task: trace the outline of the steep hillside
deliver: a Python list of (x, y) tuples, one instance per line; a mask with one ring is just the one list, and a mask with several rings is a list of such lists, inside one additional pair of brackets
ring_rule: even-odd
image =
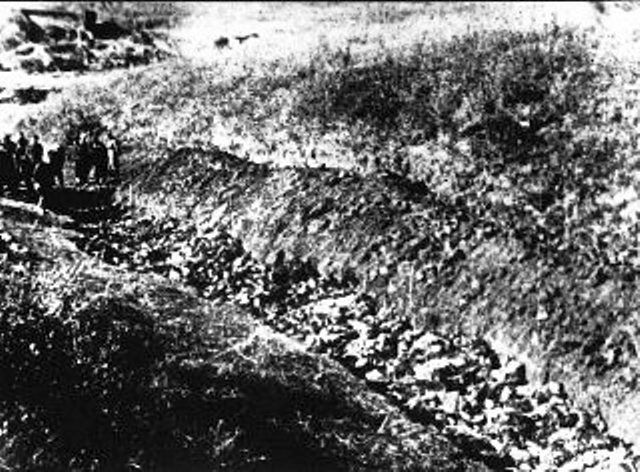
[(0, 435), (0, 458), (8, 470), (124, 470), (129, 467), (147, 470), (427, 470), (477, 470), (482, 466), (467, 460), (432, 428), (417, 426), (333, 362), (304, 352), (300, 346), (260, 325), (237, 306), (208, 303), (181, 286), (159, 278), (119, 270), (87, 257), (70, 241), (79, 235), (63, 227), (71, 222), (27, 206), (4, 202), (0, 205), (2, 326), (0, 344), (3, 361), (0, 402), (4, 427)]
[[(146, 196), (140, 201), (153, 202), (149, 210), (138, 210), (143, 214), (161, 214), (155, 210), (168, 195), (182, 204), (171, 207), (174, 216), (185, 223), (229, 230), (260, 261), (272, 260), (279, 249), (302, 260), (310, 260), (323, 275), (341, 280), (355, 279), (360, 289), (377, 294), (377, 299), (400, 317), (406, 316), (419, 326), (436, 327), (443, 332), (460, 329), (469, 335), (481, 335), (510, 345), (510, 353), (523, 353), (530, 357), (529, 371), (539, 380), (562, 379), (586, 405), (598, 397), (612, 422), (620, 421), (635, 430), (624, 404), (631, 405), (637, 394), (637, 296), (633, 267), (606, 260), (610, 250), (615, 255), (617, 247), (585, 245), (581, 240), (566, 241), (564, 234), (552, 235), (553, 226), (532, 226), (519, 234), (508, 219), (509, 214), (480, 212), (466, 200), (441, 198), (422, 185), (391, 174), (364, 177), (356, 173), (326, 169), (298, 169), (278, 170), (237, 159), (223, 153), (182, 149), (174, 154), (164, 167), (141, 173), (145, 176), (137, 190)], [(185, 242), (190, 237), (175, 236)], [(522, 215), (512, 215), (519, 222)]]
[[(43, 113), (21, 124), (60, 139), (84, 121), (101, 120), (121, 133), (127, 143), (127, 176), (117, 198), (132, 211), (122, 225), (106, 224), (92, 235), (88, 249), (124, 267), (156, 271), (194, 285), (204, 297), (220, 298), (236, 270), (233, 256), (221, 256), (227, 276), (212, 275), (191, 262), (194, 244), (212, 261), (220, 256), (198, 240), (200, 227), (230, 235), (233, 255), (239, 245), (248, 251), (247, 259), (263, 265), (299, 265), (333, 290), (371, 297), (389, 318), (410, 320), (410, 326), (486, 337), (492, 344), (528, 359), (531, 374), (539, 381), (562, 380), (584, 407), (600, 404), (613, 431), (638, 444), (638, 390), (637, 241), (638, 221), (637, 60), (612, 53), (612, 44), (595, 28), (580, 28), (552, 21), (528, 29), (502, 22), (495, 27), (460, 29), (475, 13), (466, 5), (435, 12), (427, 8), (383, 22), (371, 21), (363, 31), (318, 42), (303, 40), (294, 53), (252, 55), (250, 48), (216, 52), (215, 60), (178, 60), (120, 77), (107, 88), (75, 88)], [(270, 319), (304, 306), (318, 289), (312, 284)], [(442, 27), (432, 35), (415, 25), (428, 14), (459, 35), (445, 34)], [(246, 288), (246, 304), (277, 301)], [(385, 42), (396, 28), (407, 31), (401, 43)]]

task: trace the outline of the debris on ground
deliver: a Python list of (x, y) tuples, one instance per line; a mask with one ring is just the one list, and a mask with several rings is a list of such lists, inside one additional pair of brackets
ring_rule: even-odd
[(246, 251), (239, 240), (220, 230), (205, 231), (179, 219), (144, 217), (84, 229), (86, 237), (78, 241), (79, 246), (113, 264), (130, 269), (158, 273), (196, 288), (200, 295), (212, 300), (230, 301), (249, 308), (275, 330), (300, 341), (312, 352), (326, 355), (337, 360), (369, 385), (401, 408), (415, 421), (436, 425), (459, 447), (472, 448), (486, 465), (502, 470), (640, 470), (640, 457), (634, 456), (631, 445), (607, 433), (607, 426), (599, 411), (587, 411), (576, 406), (568, 396), (563, 385), (557, 381), (534, 386), (527, 376), (526, 366), (515, 358), (501, 359), (485, 340), (456, 333), (443, 334), (427, 327), (416, 329), (409, 318), (389, 307), (378, 306), (374, 297), (355, 287), (349, 280), (320, 274), (310, 261), (302, 260), (280, 251), (261, 264)]

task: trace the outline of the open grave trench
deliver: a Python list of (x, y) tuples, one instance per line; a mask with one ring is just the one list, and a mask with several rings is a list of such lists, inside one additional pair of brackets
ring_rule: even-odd
[(250, 310), (254, 316), (277, 331), (304, 344), (309, 351), (326, 355), (338, 361), (375, 391), (381, 393), (417, 423), (435, 425), (454, 443), (491, 468), (501, 470), (638, 470), (640, 462), (631, 445), (609, 434), (607, 425), (596, 404), (591, 408), (578, 407), (560, 382), (533, 383), (525, 365), (514, 357), (497, 352), (486, 339), (469, 337), (459, 332), (443, 332), (435, 327), (416, 328), (411, 315), (383, 302), (353, 274), (321, 274), (314, 260), (296, 257), (279, 250), (262, 260), (247, 249), (241, 239), (232, 235), (226, 228), (168, 216), (151, 216), (115, 200), (113, 189), (96, 189), (70, 199), (68, 195), (52, 202), (52, 208), (71, 217), (71, 226), (82, 235), (75, 242), (79, 248), (108, 263), (130, 270), (158, 274), (193, 288), (204, 298), (235, 303)]
[[(457, 332), (444, 332), (433, 325), (417, 329), (410, 314), (388, 305), (353, 274), (322, 275), (314, 260), (297, 258), (285, 252), (275, 252), (265, 260), (248, 249), (247, 243), (220, 226), (207, 227), (170, 217), (139, 216), (137, 210), (115, 202), (113, 188), (92, 188), (81, 191), (68, 189), (52, 202), (52, 210), (70, 215), (74, 221), (73, 225), (83, 236), (75, 242), (83, 250), (107, 262), (130, 270), (155, 273), (192, 287), (202, 298), (232, 302), (251, 310), (255, 317), (282, 333), (303, 343), (309, 351), (326, 355), (337, 360), (372, 389), (384, 395), (418, 423), (435, 425), (454, 442), (494, 469), (541, 470), (638, 470), (640, 462), (630, 444), (608, 434), (608, 426), (597, 406), (580, 409), (560, 382), (535, 383), (522, 360), (506, 354), (485, 339), (469, 337)], [(24, 88), (23, 98), (7, 95), (7, 102), (29, 102), (38, 100), (38, 87)], [(383, 423), (381, 429), (392, 427)]]

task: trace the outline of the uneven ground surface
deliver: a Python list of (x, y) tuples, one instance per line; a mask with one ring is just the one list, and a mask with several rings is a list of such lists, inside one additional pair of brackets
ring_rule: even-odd
[[(609, 434), (637, 443), (638, 320), (637, 315), (637, 128), (638, 124), (635, 9), (624, 3), (606, 8), (603, 15), (587, 3), (561, 4), (384, 5), (248, 4), (227, 9), (219, 5), (196, 5), (196, 14), (173, 33), (182, 46), (182, 58), (118, 76), (107, 89), (81, 85), (44, 103), (40, 114), (21, 122), (54, 140), (81, 122), (102, 119), (126, 139), (126, 179), (114, 198), (127, 210), (118, 222), (85, 222), (74, 240), (80, 248), (128, 272), (153, 272), (196, 290), (200, 297), (245, 307), (253, 316), (299, 340), (306, 350), (331, 356), (419, 424), (436, 426), (451, 444), (487, 452), (476, 459), (493, 468), (602, 469), (633, 463), (630, 447)], [(216, 38), (259, 35), (219, 49)], [(61, 207), (57, 209), (83, 221), (83, 211)]]
[(273, 332), (254, 320), (245, 309), (228, 304), (212, 304), (164, 278), (142, 275), (112, 267), (90, 258), (71, 242), (80, 236), (68, 227), (72, 222), (31, 205), (1, 201), (3, 331), (0, 342), (4, 359), (2, 400), (4, 428), (2, 432), (2, 466), (8, 470), (124, 470), (129, 466), (150, 470), (482, 470), (482, 464), (468, 459), (433, 427), (416, 424), (334, 362), (306, 352), (303, 346)]
[[(137, 5), (128, 2), (36, 2), (8, 2), (0, 8), (0, 128), (12, 130), (18, 122), (36, 109), (35, 105), (50, 95), (78, 84), (90, 84), (95, 87), (103, 86), (118, 76), (118, 69), (128, 69), (170, 56), (175, 52), (166, 37), (167, 30), (178, 23), (191, 9), (188, 4), (181, 5), (168, 2), (151, 2)], [(98, 21), (112, 20), (132, 33), (117, 38), (95, 43), (87, 48), (92, 59), (85, 65), (79, 58), (79, 51), (70, 52), (68, 42), (47, 37), (39, 43), (30, 43), (25, 33), (25, 19), (20, 13), (21, 9), (41, 11), (64, 11), (82, 16), (87, 7), (98, 14)], [(52, 17), (36, 15), (35, 23), (45, 27)], [(57, 24), (68, 31), (79, 25), (67, 20)], [(142, 45), (139, 36), (143, 31), (148, 45)], [(34, 63), (39, 63), (45, 70), (40, 72)], [(60, 50), (67, 51), (60, 56)]]

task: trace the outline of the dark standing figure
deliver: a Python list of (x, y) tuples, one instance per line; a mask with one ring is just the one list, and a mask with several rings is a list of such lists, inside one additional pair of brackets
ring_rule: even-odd
[(15, 160), (16, 149), (17, 151), (17, 146), (13, 141), (10, 134), (6, 134), (4, 138), (3, 146), (11, 155)]
[(19, 181), (24, 182), (26, 188), (29, 193), (33, 193), (33, 179), (34, 165), (31, 159), (28, 141), (23, 132), (20, 133), (17, 145), (16, 156), (17, 168), (19, 176)]
[(10, 162), (10, 158), (9, 153), (5, 150), (4, 146), (0, 146), (0, 194), (4, 193), (6, 189), (10, 187), (9, 182)]
[(34, 135), (30, 151), (32, 163), (36, 166), (43, 162), (43, 156), (44, 150), (42, 145), (39, 140), (39, 135)]
[(18, 150), (23, 152), (26, 154), (28, 146), (28, 141), (24, 134), (25, 133), (21, 131), (19, 134), (18, 145), (17, 143)]
[(44, 149), (39, 140), (39, 135), (34, 135), (29, 151), (30, 159), (33, 166), (33, 175), (32, 179), (34, 182), (34, 189), (39, 198), (38, 204), (42, 206), (45, 201), (45, 197), (46, 189), (42, 188), (46, 185), (47, 181), (46, 175), (50, 173), (47, 164), (46, 166), (43, 160), (44, 154)]
[(52, 163), (55, 158), (54, 156), (55, 151), (51, 150), (47, 152), (48, 162), (44, 162), (43, 158), (36, 165), (34, 174), (35, 188), (37, 194), (39, 198), (38, 203), (39, 206), (43, 207), (47, 205), (52, 188), (54, 184), (54, 176)]
[(92, 155), (95, 167), (95, 179), (97, 183), (102, 184), (106, 180), (108, 172), (108, 157), (107, 148), (101, 138), (100, 134), (95, 134), (92, 145)]
[(0, 182), (3, 192), (6, 187), (12, 192), (17, 191), (17, 172), (15, 166), (15, 156), (16, 146), (11, 139), (11, 135), (6, 134), (0, 150)]
[(9, 155), (10, 164), (10, 168), (9, 181), (12, 191), (17, 191), (19, 179), (17, 163), (16, 154), (17, 149), (17, 145), (13, 141), (10, 134), (6, 134), (4, 140), (3, 144), (5, 149)]
[(4, 148), (5, 147), (0, 147), (0, 194), (4, 192), (9, 185), (8, 184), (9, 159), (9, 155)]
[(58, 146), (55, 150), (50, 153), (50, 163), (53, 180), (55, 181), (60, 188), (64, 188), (64, 177), (63, 172), (66, 159), (66, 149), (62, 146)]
[(77, 181), (79, 185), (85, 185), (87, 182), (89, 173), (91, 169), (91, 139), (89, 134), (85, 132), (81, 134), (78, 141), (75, 173)]

